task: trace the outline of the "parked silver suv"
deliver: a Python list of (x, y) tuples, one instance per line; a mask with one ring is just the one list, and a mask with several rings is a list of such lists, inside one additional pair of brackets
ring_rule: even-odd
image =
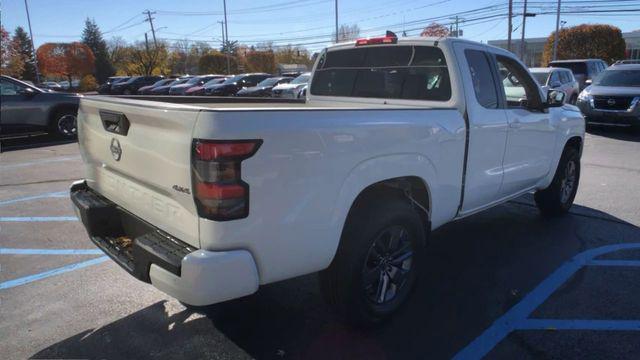
[(640, 64), (619, 64), (610, 67), (593, 80), (593, 84), (580, 93), (577, 104), (585, 117), (587, 123), (603, 123), (621, 125), (630, 125), (640, 129)]
[(540, 85), (549, 89), (556, 90), (560, 90), (564, 92), (566, 96), (565, 95), (566, 103), (575, 104), (580, 91), (579, 89), (579, 85), (570, 69), (560, 68), (546, 67), (548, 68), (529, 68), (530, 72)]

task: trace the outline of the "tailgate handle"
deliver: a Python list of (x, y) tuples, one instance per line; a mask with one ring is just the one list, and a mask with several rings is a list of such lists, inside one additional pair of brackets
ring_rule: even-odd
[(100, 110), (99, 112), (102, 122), (104, 129), (108, 132), (119, 134), (125, 136), (127, 135), (130, 125), (130, 123), (125, 114), (118, 112), (109, 111), (105, 110)]

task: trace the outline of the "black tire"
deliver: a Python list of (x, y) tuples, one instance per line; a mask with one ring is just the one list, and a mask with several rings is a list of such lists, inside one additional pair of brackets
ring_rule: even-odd
[(55, 135), (63, 139), (75, 139), (77, 136), (77, 109), (64, 109), (56, 112), (53, 116), (51, 120), (50, 127), (50, 131)]
[(123, 95), (132, 95), (132, 91), (130, 89), (126, 89), (123, 91)]
[[(357, 326), (369, 326), (385, 320), (401, 307), (409, 297), (414, 287), (423, 262), (426, 240), (425, 226), (419, 214), (412, 208), (407, 199), (400, 196), (381, 195), (362, 201), (351, 210), (343, 231), (337, 252), (330, 266), (320, 273), (320, 285), (322, 293), (329, 304), (350, 323)], [(395, 235), (397, 247), (391, 246)], [(383, 249), (385, 243), (390, 246)]]
[(534, 196), (536, 204), (540, 211), (543, 215), (554, 216), (566, 214), (572, 205), (576, 195), (579, 183), (580, 173), (580, 165), (579, 150), (574, 147), (566, 147), (559, 162), (557, 170), (551, 183), (546, 189), (537, 191)]

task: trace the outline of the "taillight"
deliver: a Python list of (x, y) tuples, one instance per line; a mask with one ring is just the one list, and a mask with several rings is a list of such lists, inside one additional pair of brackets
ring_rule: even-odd
[(195, 201), (200, 216), (208, 219), (220, 221), (238, 219), (247, 217), (249, 212), (249, 185), (241, 179), (241, 162), (254, 155), (262, 143), (262, 140), (211, 140), (195, 139), (193, 143), (192, 162), (192, 177)]

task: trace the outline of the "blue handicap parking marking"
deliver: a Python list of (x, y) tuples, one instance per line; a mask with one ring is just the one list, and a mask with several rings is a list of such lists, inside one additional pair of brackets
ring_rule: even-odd
[[(0, 283), (0, 290), (7, 289), (23, 285), (39, 280), (84, 268), (104, 262), (109, 259), (100, 249), (42, 249), (0, 248), (0, 255), (29, 255), (48, 256), (55, 255), (59, 256), (78, 255), (103, 255), (92, 259), (71, 264), (43, 272), (6, 281)], [(0, 218), (0, 222), (66, 222), (79, 220), (74, 216), (39, 216), (35, 217), (23, 216), (5, 216)], [(0, 201), (0, 207), (17, 203), (49, 198), (64, 198), (68, 196), (68, 191), (60, 191), (56, 192), (51, 192), (5, 200)], [(16, 164), (15, 167), (25, 166), (23, 164)], [(70, 159), (64, 158), (58, 161), (65, 161)]]
[(496, 321), (478, 337), (455, 355), (454, 359), (460, 360), (473, 359), (480, 359), (486, 355), (513, 331), (520, 330), (577, 330), (640, 331), (640, 320), (584, 320), (542, 319), (530, 319), (529, 317), (534, 310), (544, 302), (579, 270), (585, 266), (629, 266), (636, 267), (640, 266), (640, 261), (632, 260), (595, 260), (598, 256), (612, 252), (622, 250), (640, 249), (640, 243), (610, 245), (588, 250), (575, 256), (556, 270), (518, 303)]
[(77, 221), (78, 219), (74, 216), (40, 216), (38, 217), (0, 217), (0, 222), (60, 222)]
[(16, 203), (35, 200), (47, 198), (62, 198), (68, 196), (68, 191), (61, 191), (59, 192), (52, 192), (36, 195), (12, 199), (0, 201), (0, 206), (8, 205)]
[(36, 274), (23, 277), (16, 279), (10, 280), (0, 283), (0, 290), (6, 289), (26, 284), (53, 276), (80, 269), (101, 263), (109, 259), (108, 256), (103, 256), (89, 260), (68, 265)]

